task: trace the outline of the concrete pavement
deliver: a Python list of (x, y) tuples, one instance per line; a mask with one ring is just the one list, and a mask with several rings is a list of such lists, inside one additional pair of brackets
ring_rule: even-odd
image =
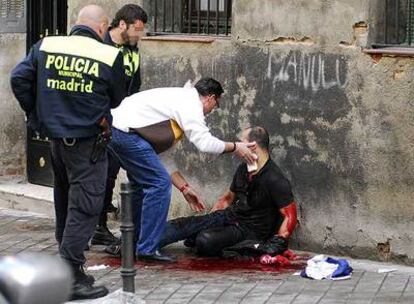
[[(213, 259), (201, 259), (186, 251), (182, 244), (169, 246), (166, 250), (178, 257), (178, 264), (162, 265), (137, 263), (136, 292), (147, 303), (166, 303), (170, 304), (195, 303), (199, 304), (210, 303), (279, 303), (307, 304), (316, 303), (322, 304), (335, 303), (414, 303), (414, 268), (399, 265), (350, 259), (352, 265), (355, 270), (351, 279), (343, 281), (313, 281), (293, 275), (297, 270), (303, 268), (310, 254), (299, 253), (300, 259), (290, 267), (285, 268), (261, 265), (247, 261), (221, 261)], [(32, 251), (56, 254), (57, 248), (54, 238), (54, 224), (52, 218), (33, 213), (6, 209), (0, 211), (0, 256)], [(119, 259), (109, 257), (102, 252), (103, 247), (95, 246), (88, 253), (88, 266), (99, 265), (108, 265), (105, 269), (89, 272), (97, 278), (97, 284), (105, 284), (112, 292), (122, 287)], [(396, 270), (392, 272), (378, 273), (378, 269)]]

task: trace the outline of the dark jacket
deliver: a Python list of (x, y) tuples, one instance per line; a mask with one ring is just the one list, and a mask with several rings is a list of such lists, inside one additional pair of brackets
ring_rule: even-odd
[(44, 131), (47, 136), (54, 138), (73, 138), (90, 137), (98, 134), (100, 130), (97, 124), (103, 116), (110, 117), (110, 109), (118, 106), (125, 96), (125, 80), (121, 53), (115, 48), (104, 44), (93, 30), (85, 26), (75, 26), (68, 37), (58, 36), (45, 37), (34, 45), (25, 59), (14, 68), (11, 75), (11, 83), (12, 89), (22, 108), (26, 113), (29, 126), (39, 131)]
[(104, 38), (104, 43), (118, 48), (123, 55), (123, 62), (125, 71), (126, 83), (126, 88), (125, 86), (126, 94), (129, 96), (135, 93), (139, 92), (141, 84), (141, 76), (140, 72), (141, 60), (138, 47), (137, 46), (119, 45), (115, 43), (112, 39), (110, 35), (111, 27), (106, 34)]

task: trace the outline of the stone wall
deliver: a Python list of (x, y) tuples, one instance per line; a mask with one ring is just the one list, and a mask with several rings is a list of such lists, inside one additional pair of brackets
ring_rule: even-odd
[[(232, 35), (230, 39), (218, 38), (212, 43), (145, 40), (141, 41), (143, 88), (166, 86), (181, 86), (189, 79), (196, 80), (203, 76), (213, 76), (223, 83), (226, 93), (221, 102), (221, 109), (211, 114), (207, 120), (213, 134), (226, 139), (234, 139), (238, 132), (248, 125), (262, 124), (271, 132), (272, 156), (292, 182), (300, 213), (300, 225), (294, 237), (294, 246), (301, 249), (335, 253), (386, 260), (391, 258), (413, 263), (414, 235), (414, 186), (414, 100), (414, 57), (372, 57), (361, 51), (381, 36), (381, 0), (328, 0), (276, 1), (238, 0), (233, 3)], [(229, 156), (213, 156), (199, 153), (185, 140), (169, 158), (188, 178), (211, 205), (228, 186), (237, 162)], [(171, 218), (191, 213), (179, 194), (175, 192), (170, 212)], [(98, 1), (112, 12), (125, 1)], [(74, 21), (75, 11), (86, 2), (70, 1), (70, 20)]]
[[(229, 139), (246, 126), (257, 124), (265, 126), (270, 132), (273, 146), (272, 156), (290, 179), (300, 208), (300, 225), (294, 239), (296, 248), (383, 259), (393, 258), (408, 262), (414, 258), (413, 223), (414, 140), (413, 131), (414, 59), (399, 57), (372, 58), (360, 50), (378, 37), (378, 1), (260, 1), (240, 1), (234, 2), (232, 36), (230, 40), (217, 39), (212, 43), (189, 43), (147, 40), (141, 43), (144, 67), (143, 82), (146, 88), (161, 86), (180, 86), (188, 79), (197, 79), (203, 76), (212, 76), (223, 82), (226, 92), (220, 110), (210, 115), (208, 122), (214, 134)], [(197, 153), (192, 145), (184, 143), (174, 156), (175, 162), (203, 194), (211, 206), (228, 184), (236, 164), (229, 156), (214, 157)], [(176, 200), (172, 209), (173, 217), (189, 212), (182, 200)]]
[(110, 19), (114, 17), (117, 10), (124, 5), (130, 3), (134, 3), (141, 6), (142, 0), (135, 1), (121, 0), (95, 0), (97, 1), (89, 0), (84, 1), (72, 0), (68, 0), (68, 27), (70, 28), (75, 23), (79, 10), (83, 7), (88, 4), (96, 4), (102, 6), (105, 10), (110, 18)]
[(11, 175), (23, 175), (25, 171), (26, 156), (25, 155), (25, 132), (24, 113), (20, 108), (17, 101), (11, 91), (10, 84), (10, 72), (18, 62), (22, 60), (25, 55), (26, 41), (26, 34), (0, 33), (0, 124), (0, 176)]

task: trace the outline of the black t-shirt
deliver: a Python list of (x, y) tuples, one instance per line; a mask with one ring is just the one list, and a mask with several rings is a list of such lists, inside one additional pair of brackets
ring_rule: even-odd
[(243, 227), (255, 233), (258, 238), (264, 240), (275, 234), (278, 226), (280, 226), (282, 219), (279, 209), (286, 207), (293, 201), (293, 196), (290, 183), (283, 175), (278, 166), (270, 159), (269, 159), (259, 172), (251, 177), (251, 182), (249, 179), (246, 164), (241, 164), (234, 175), (230, 190), (236, 194), (235, 200), (229, 207), (230, 216)]

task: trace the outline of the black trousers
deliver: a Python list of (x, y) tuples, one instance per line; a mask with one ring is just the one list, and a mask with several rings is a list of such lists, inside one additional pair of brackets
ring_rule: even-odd
[(234, 245), (247, 239), (255, 239), (256, 235), (251, 231), (239, 225), (235, 219), (229, 213), (227, 209), (223, 211), (216, 211), (206, 215), (177, 218), (173, 220), (168, 221), (160, 242), (160, 247), (182, 240), (188, 239), (192, 239), (198, 254), (206, 256), (216, 256), (221, 255), (223, 249)]
[(64, 143), (62, 139), (53, 139), (51, 143), (52, 159), (52, 163), (54, 175), (54, 196), (56, 219), (56, 227), (55, 231), (56, 239), (59, 245), (59, 251), (62, 258), (73, 264), (83, 264), (85, 261), (84, 251), (94, 231), (103, 207), (103, 203), (108, 166), (106, 150), (102, 152), (96, 163), (91, 163), (90, 158), (95, 140), (95, 138), (85, 138), (76, 140), (73, 146)]
[(120, 170), (120, 164), (117, 158), (114, 156), (109, 152), (108, 153), (108, 168), (106, 186), (104, 201), (104, 206), (100, 216), (99, 223), (100, 226), (107, 226), (107, 220), (108, 216), (107, 214), (109, 206), (111, 206), (112, 202), (113, 192), (114, 189), (117, 176)]

